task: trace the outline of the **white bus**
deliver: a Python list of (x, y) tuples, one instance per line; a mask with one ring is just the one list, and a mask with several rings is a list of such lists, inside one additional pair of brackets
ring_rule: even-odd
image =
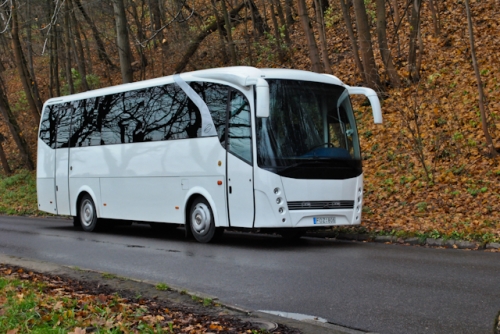
[(334, 76), (290, 69), (259, 69), (251, 67), (230, 67), (197, 71), (90, 91), (48, 100), (44, 105), (38, 140), (37, 187), (38, 209), (54, 214), (74, 216), (75, 226), (87, 231), (94, 231), (103, 219), (110, 219), (147, 222), (155, 226), (185, 225), (186, 231), (201, 242), (210, 242), (226, 228), (273, 231), (288, 236), (300, 236), (307, 229), (360, 224), (363, 199), (363, 175), (358, 133), (349, 94), (364, 94), (370, 99), (375, 122), (382, 123), (381, 109), (377, 95), (372, 89), (347, 86)]

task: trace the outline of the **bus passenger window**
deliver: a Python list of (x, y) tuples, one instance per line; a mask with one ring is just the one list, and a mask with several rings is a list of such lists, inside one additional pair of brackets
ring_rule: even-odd
[(250, 108), (247, 100), (241, 93), (232, 91), (231, 95), (229, 113), (230, 111), (228, 126), (229, 131), (228, 134), (228, 151), (248, 163), (252, 165), (252, 156), (251, 125)]

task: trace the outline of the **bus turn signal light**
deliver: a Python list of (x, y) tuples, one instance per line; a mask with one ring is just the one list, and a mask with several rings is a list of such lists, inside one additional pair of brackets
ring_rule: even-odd
[(222, 185), (222, 181), (220, 180), (218, 180), (217, 183), (219, 186)]

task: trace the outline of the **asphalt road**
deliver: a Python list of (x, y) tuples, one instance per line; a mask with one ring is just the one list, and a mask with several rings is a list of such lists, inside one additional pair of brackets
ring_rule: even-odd
[(90, 233), (75, 231), (70, 221), (63, 219), (41, 219), (0, 216), (0, 253), (112, 273), (117, 275), (166, 283), (216, 296), (222, 301), (249, 309), (288, 312), (318, 316), (332, 323), (361, 330), (382, 333), (492, 333), (494, 315), (500, 310), (500, 253), (429, 248), (371, 243), (360, 243), (311, 238), (304, 238), (296, 242), (287, 242), (279, 237), (228, 232), (218, 244), (201, 244), (183, 238), (182, 230), (164, 236), (146, 226), (135, 224), (129, 227), (118, 227), (108, 232)]

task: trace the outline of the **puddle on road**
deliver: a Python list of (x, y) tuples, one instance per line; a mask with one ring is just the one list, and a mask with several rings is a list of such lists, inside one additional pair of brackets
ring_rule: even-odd
[(265, 310), (259, 310), (259, 312), (267, 313), (270, 314), (278, 316), (292, 319), (302, 321), (315, 321), (323, 323), (329, 322), (325, 319), (320, 317), (309, 315), (297, 313), (279, 311)]

